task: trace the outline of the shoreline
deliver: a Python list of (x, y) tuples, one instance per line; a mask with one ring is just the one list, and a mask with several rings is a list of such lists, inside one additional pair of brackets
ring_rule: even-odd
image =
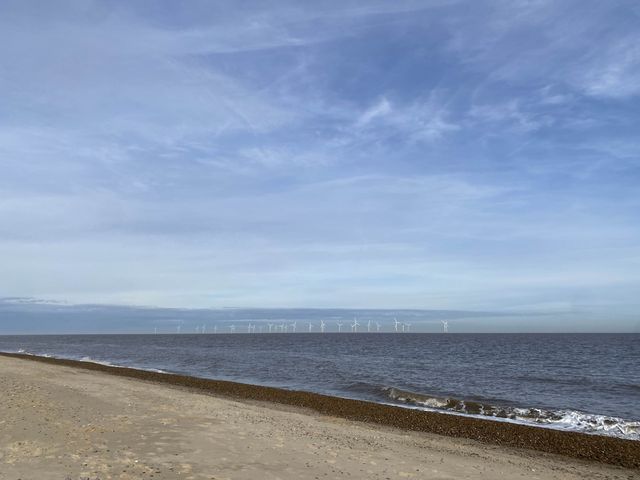
[(221, 380), (214, 380), (168, 373), (162, 373), (126, 367), (109, 366), (97, 363), (16, 353), (0, 353), (0, 356), (102, 372), (111, 375), (182, 387), (227, 398), (271, 403), (301, 408), (321, 414), (353, 421), (391, 427), (406, 431), (422, 432), (456, 438), (475, 440), (486, 444), (532, 450), (629, 468), (640, 469), (640, 442), (631, 440), (550, 429), (519, 424), (412, 409), (358, 400), (348, 399), (308, 392), (253, 385)]

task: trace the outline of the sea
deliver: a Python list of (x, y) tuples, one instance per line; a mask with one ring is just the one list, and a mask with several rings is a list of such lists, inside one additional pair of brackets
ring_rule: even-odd
[(473, 334), (451, 333), (299, 333), (268, 333), (265, 325), (261, 333), (239, 333), (0, 336), (0, 351), (21, 353), (87, 361), (113, 365), (306, 391), (418, 409), (581, 432), (640, 440), (640, 334)]

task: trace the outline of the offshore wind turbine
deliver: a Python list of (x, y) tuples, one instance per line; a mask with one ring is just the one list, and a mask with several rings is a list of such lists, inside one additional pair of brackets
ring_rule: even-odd
[(400, 323), (401, 322), (398, 322), (397, 318), (394, 317), (394, 321), (395, 323), (394, 328), (395, 326), (395, 332), (398, 333), (398, 327)]
[(214, 325), (214, 334), (217, 334), (217, 325)]
[(310, 321), (308, 324), (308, 331), (311, 332), (312, 330), (313, 325)]
[(357, 333), (357, 327), (361, 325), (357, 322), (357, 318), (355, 316), (354, 318), (354, 322), (351, 326), (352, 328), (352, 332)]
[(371, 320), (369, 319), (367, 323), (367, 332), (369, 333), (371, 330)]
[(235, 333), (235, 324), (234, 326), (233, 324), (229, 326), (230, 332), (231, 333)]
[(442, 320), (443, 329), (443, 333), (448, 333), (448, 321), (444, 320)]
[(292, 331), (294, 333), (296, 333), (297, 321), (295, 321), (291, 323)]
[(406, 332), (409, 332), (411, 324), (409, 323), (405, 323), (403, 326), (403, 332), (404, 330), (404, 326), (406, 326)]
[(321, 319), (320, 323), (320, 327), (321, 333), (324, 333), (325, 331), (325, 327), (326, 325), (323, 319), (322, 321)]
[(376, 323), (376, 332), (380, 332), (381, 326), (379, 322), (378, 321), (374, 322)]
[(207, 333), (204, 331), (206, 330), (206, 326), (204, 323), (201, 328), (201, 333), (203, 334)]
[(338, 333), (342, 332), (341, 331), (342, 325), (343, 324), (339, 321), (336, 322), (338, 329)]
[(269, 333), (272, 333), (273, 324), (272, 323), (268, 323), (268, 327)]

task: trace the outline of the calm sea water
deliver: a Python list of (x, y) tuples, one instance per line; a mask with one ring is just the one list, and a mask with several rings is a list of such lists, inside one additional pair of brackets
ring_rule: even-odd
[(23, 336), (0, 336), (0, 350), (100, 362), (104, 363), (309, 391), (465, 415), (480, 415), (500, 421), (510, 421), (610, 435), (640, 440), (640, 334), (500, 334), (278, 333), (257, 334), (107, 335)]

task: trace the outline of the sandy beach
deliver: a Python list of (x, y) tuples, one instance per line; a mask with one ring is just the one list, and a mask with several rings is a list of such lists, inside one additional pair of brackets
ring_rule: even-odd
[(228, 398), (181, 387), (112, 375), (103, 372), (0, 356), (0, 479), (158, 479), (229, 479), (356, 478), (379, 479), (412, 478), (439, 479), (491, 479), (502, 478), (573, 479), (585, 478), (620, 479), (640, 478), (638, 470), (523, 449), (492, 445), (481, 442), (352, 421), (295, 407), (266, 402)]

